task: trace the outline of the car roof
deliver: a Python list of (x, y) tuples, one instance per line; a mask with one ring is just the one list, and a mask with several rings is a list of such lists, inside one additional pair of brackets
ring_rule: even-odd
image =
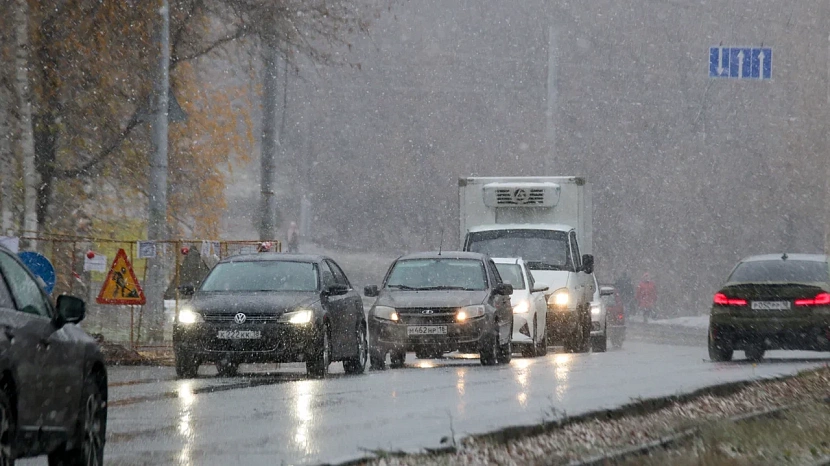
[(243, 254), (230, 256), (221, 260), (220, 263), (233, 262), (250, 262), (273, 261), (307, 262), (320, 262), (329, 258), (321, 255), (284, 253), (274, 252), (261, 252), (263, 253), (247, 254)]
[(505, 230), (550, 230), (568, 232), (574, 229), (573, 227), (565, 224), (546, 224), (548, 223), (540, 224), (524, 224), (516, 223), (514, 224), (499, 224), (483, 225), (470, 228), (468, 232), (472, 233), (488, 231)]
[(423, 252), (407, 254), (398, 258), (398, 260), (421, 259), (437, 259), (441, 258), (446, 259), (472, 259), (485, 260), (488, 256), (485, 254), (475, 252), (455, 251), (443, 251), (441, 252)]
[[(828, 256), (823, 254), (798, 254), (800, 253), (791, 254), (787, 253), (787, 260), (809, 261), (822, 262), (828, 262)], [(749, 262), (770, 261), (783, 260), (783, 254), (766, 254), (764, 255), (757, 255), (744, 258), (740, 261), (741, 263)]]

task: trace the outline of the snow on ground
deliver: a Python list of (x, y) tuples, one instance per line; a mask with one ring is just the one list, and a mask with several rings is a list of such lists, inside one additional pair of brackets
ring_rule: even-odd
[(667, 319), (650, 320), (649, 323), (659, 325), (663, 325), (685, 327), (700, 329), (707, 329), (709, 325), (709, 315), (702, 315), (700, 316), (682, 317)]

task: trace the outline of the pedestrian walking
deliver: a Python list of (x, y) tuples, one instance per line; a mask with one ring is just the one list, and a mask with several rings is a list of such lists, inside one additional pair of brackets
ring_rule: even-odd
[(644, 321), (648, 322), (649, 318), (655, 318), (656, 316), (657, 290), (655, 282), (651, 281), (649, 273), (644, 273), (643, 277), (637, 288), (636, 295), (636, 299), (638, 307), (643, 314)]
[(287, 233), (287, 237), (288, 253), (295, 253), (299, 252), (299, 248), (300, 234), (299, 229), (295, 221), (291, 221)]

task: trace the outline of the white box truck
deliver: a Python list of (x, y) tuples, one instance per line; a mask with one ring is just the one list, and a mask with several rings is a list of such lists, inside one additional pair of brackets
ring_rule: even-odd
[(562, 176), (558, 177), (468, 177), (459, 179), (460, 234), (463, 250), (487, 253), (492, 257), (521, 258), (526, 262), (536, 282), (550, 288), (547, 295), (548, 309), (545, 326), (549, 343), (561, 341), (567, 351), (584, 352), (590, 348), (592, 336), (591, 304), (596, 290), (593, 276), (592, 235), (592, 207), (590, 185), (582, 177)]

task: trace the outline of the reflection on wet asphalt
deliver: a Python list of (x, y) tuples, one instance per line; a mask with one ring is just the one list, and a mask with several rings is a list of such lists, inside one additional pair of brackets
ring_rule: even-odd
[[(628, 403), (632, 398), (668, 395), (726, 381), (775, 376), (826, 363), (828, 353), (770, 352), (767, 361), (756, 365), (740, 362), (717, 364), (706, 361), (706, 349), (628, 342), (623, 350), (599, 354), (555, 354), (533, 359), (515, 358), (509, 366), (481, 367), (476, 357), (465, 355), (419, 361), (410, 353), (405, 369), (369, 372), (361, 376), (345, 376), (339, 363), (331, 365), (336, 373), (326, 380), (307, 379), (301, 365), (251, 367), (257, 371), (235, 378), (215, 378), (213, 368), (203, 368), (199, 378), (177, 381), (171, 368), (112, 368), (107, 464), (139, 465), (162, 464), (311, 464), (342, 461), (364, 455), (366, 449), (407, 450), (440, 446), (440, 439), (450, 434), (450, 422), (458, 436), (489, 431), (511, 425), (538, 423), (552, 414), (564, 411), (571, 414)], [(26, 465), (45, 464), (45, 460), (27, 460)]]

